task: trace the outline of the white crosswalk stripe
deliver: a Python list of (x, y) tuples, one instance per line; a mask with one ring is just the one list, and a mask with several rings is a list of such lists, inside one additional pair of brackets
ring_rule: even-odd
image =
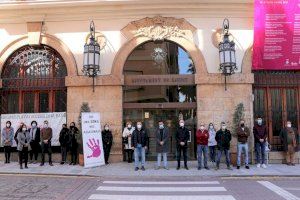
[(196, 200), (235, 200), (234, 196), (227, 194), (226, 188), (222, 187), (218, 181), (103, 181), (101, 185), (97, 189), (98, 194), (92, 194), (89, 198), (89, 200), (104, 200), (102, 199), (111, 200), (125, 199), (128, 200), (153, 200), (155, 197), (155, 200)]

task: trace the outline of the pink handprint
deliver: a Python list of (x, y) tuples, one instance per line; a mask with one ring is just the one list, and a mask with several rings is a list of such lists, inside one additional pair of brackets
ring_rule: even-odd
[(92, 150), (92, 154), (86, 157), (89, 158), (94, 157), (96, 158), (100, 156), (101, 152), (99, 142), (99, 140), (97, 140), (97, 144), (94, 138), (88, 140), (90, 141), (86, 143), (91, 150)]

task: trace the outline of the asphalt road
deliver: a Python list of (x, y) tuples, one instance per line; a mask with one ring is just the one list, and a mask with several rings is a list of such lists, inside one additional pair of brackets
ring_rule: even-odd
[(0, 175), (0, 199), (3, 200), (50, 200), (54, 199), (61, 200), (76, 200), (99, 199), (117, 199), (136, 200), (141, 199), (145, 200), (152, 199), (158, 200), (162, 199), (166, 200), (170, 199), (175, 200), (187, 200), (191, 199), (196, 200), (263, 200), (300, 200), (300, 178), (268, 177), (264, 178), (254, 177), (250, 178), (212, 177), (198, 178), (200, 177), (175, 177), (153, 178), (107, 178), (103, 179), (98, 177), (55, 176), (23, 175)]

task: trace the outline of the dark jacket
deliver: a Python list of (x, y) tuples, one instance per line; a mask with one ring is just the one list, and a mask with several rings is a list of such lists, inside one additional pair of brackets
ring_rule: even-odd
[(215, 138), (217, 142), (217, 146), (218, 150), (229, 150), (230, 148), (231, 134), (229, 130), (225, 129), (225, 130), (224, 132), (221, 128), (218, 132), (217, 130), (216, 136)]
[(112, 133), (109, 129), (108, 131), (104, 130), (102, 132), (102, 138), (103, 146), (110, 145), (112, 145), (113, 139)]
[[(165, 127), (162, 129), (158, 129), (156, 132), (156, 152), (159, 153), (168, 153), (169, 151), (169, 132), (168, 128)], [(162, 141), (165, 143), (162, 145), (160, 143)], [(162, 130), (162, 136), (161, 134), (161, 130)], [(161, 139), (162, 137), (162, 140)]]
[[(288, 151), (288, 135), (287, 128), (283, 128), (281, 131), (279, 137), (280, 135), (281, 140), (283, 145), (284, 151)], [(299, 134), (296, 128), (293, 128), (295, 134), (296, 144), (297, 146), (295, 147), (295, 151), (298, 151), (299, 149)]]
[(255, 143), (260, 143), (259, 139), (264, 139), (264, 142), (266, 142), (267, 134), (267, 129), (265, 125), (258, 126), (260, 125), (256, 124), (253, 128), (253, 132), (255, 140)]
[[(36, 127), (36, 131), (35, 136), (33, 139), (31, 134), (30, 136), (32, 140), (31, 141), (35, 143), (39, 143), (40, 141), (40, 128)], [(30, 133), (31, 133), (31, 129), (33, 128), (31, 128), (27, 131)]]
[(208, 141), (209, 135), (208, 130), (203, 130), (202, 132), (199, 128), (199, 130), (197, 130), (196, 135), (196, 144), (199, 145), (208, 145)]
[(187, 143), (190, 137), (189, 132), (189, 130), (185, 127), (179, 127), (176, 132), (176, 141), (177, 145), (180, 145), (181, 147), (180, 142), (184, 142), (184, 144), (185, 142), (184, 147), (187, 147)]
[(75, 150), (78, 148), (80, 137), (79, 129), (76, 127), (72, 128), (71, 130), (71, 128), (69, 129), (68, 136), (68, 147), (72, 150), (70, 151)]
[(60, 132), (59, 137), (60, 146), (62, 147), (66, 147), (68, 144), (69, 137), (68, 132), (69, 134), (69, 129), (67, 128), (62, 128)]
[(238, 127), (236, 133), (237, 131), (237, 138), (238, 142), (243, 143), (243, 144), (247, 143), (248, 137), (250, 136), (250, 132), (249, 128), (245, 126), (243, 131), (242, 127)]
[(147, 132), (143, 129), (139, 130), (137, 129), (136, 128), (133, 132), (131, 139), (131, 145), (135, 148), (137, 147), (138, 141), (138, 137), (142, 138), (141, 139), (141, 143), (142, 147), (143, 147), (147, 146), (148, 142), (148, 136)]

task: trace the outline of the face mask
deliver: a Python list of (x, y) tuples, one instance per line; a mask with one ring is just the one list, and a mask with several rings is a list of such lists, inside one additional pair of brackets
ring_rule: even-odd
[(105, 130), (108, 131), (109, 129), (109, 127), (105, 127)]
[(8, 124), (6, 124), (6, 127), (9, 128), (11, 126), (8, 122)]
[(131, 125), (127, 125), (127, 129), (128, 127), (129, 129), (133, 126)]
[(162, 129), (164, 128), (164, 125), (159, 125), (159, 128)]
[(242, 122), (241, 127), (244, 127), (246, 125), (243, 123)]
[(225, 130), (226, 128), (226, 126), (222, 125), (222, 129)]
[(27, 129), (28, 128), (22, 128), (22, 130), (24, 133)]
[(262, 120), (259, 120), (257, 121), (260, 126), (262, 124)]
[(180, 125), (180, 127), (184, 127), (184, 123), (181, 122)]
[(138, 124), (137, 127), (139, 129), (143, 128), (142, 127), (142, 125)]
[(32, 125), (33, 129), (34, 128), (37, 126), (34, 122)]
[(287, 127), (290, 128), (293, 126), (291, 124), (287, 124)]
[(200, 129), (203, 130), (204, 130), (204, 126), (200, 126)]
[(44, 128), (47, 128), (48, 126), (48, 124), (44, 124)]

